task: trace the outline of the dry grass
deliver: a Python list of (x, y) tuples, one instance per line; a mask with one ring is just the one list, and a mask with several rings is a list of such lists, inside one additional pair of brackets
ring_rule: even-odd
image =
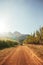
[(30, 47), (35, 54), (43, 60), (43, 45), (39, 45), (29, 44), (28, 47)]
[(0, 51), (0, 63), (3, 59), (4, 61), (4, 59), (8, 54), (9, 56), (9, 53), (13, 51), (10, 51), (14, 48), (12, 47), (13, 48), (8, 48), (1, 50)]

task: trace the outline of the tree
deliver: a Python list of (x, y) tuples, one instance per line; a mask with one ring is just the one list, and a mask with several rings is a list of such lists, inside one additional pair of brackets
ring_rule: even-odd
[(40, 30), (40, 43), (42, 43), (43, 45), (43, 27), (41, 27)]
[(36, 31), (37, 32), (32, 34), (28, 36), (27, 37), (27, 38), (24, 42), (28, 44), (30, 43), (33, 44), (43, 44), (43, 27), (40, 28), (40, 29)]
[(38, 44), (40, 41), (40, 32), (38, 31), (36, 31), (36, 40)]

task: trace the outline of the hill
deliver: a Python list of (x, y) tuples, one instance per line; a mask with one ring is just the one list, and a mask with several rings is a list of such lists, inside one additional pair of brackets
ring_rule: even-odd
[(0, 39), (10, 39), (15, 40), (20, 42), (24, 40), (24, 38), (25, 40), (28, 35), (29, 34), (21, 34), (20, 32), (16, 31), (14, 33), (8, 32), (9, 33), (0, 34)]

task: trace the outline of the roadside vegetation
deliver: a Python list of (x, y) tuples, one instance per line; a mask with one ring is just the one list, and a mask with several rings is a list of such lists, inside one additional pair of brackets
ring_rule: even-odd
[(9, 48), (9, 47), (13, 47), (18, 45), (18, 42), (9, 40), (4, 41), (6, 40), (0, 40), (0, 49)]
[(28, 46), (35, 54), (43, 60), (43, 27), (42, 27), (34, 33), (28, 36), (27, 37), (23, 42), (23, 44)]
[(43, 45), (43, 27), (42, 27), (34, 33), (28, 36), (27, 37), (25, 41), (24, 39), (24, 43), (29, 44), (38, 44)]

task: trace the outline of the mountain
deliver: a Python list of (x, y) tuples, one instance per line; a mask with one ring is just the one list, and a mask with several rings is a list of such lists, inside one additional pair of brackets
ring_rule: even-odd
[(22, 35), (20, 32), (15, 31), (13, 34), (15, 37), (18, 37)]
[(25, 39), (27, 39), (25, 38), (29, 35), (27, 34), (21, 34), (21, 33), (16, 31), (16, 32), (13, 33), (14, 36), (13, 37), (15, 40), (22, 41)]
[(26, 39), (28, 35), (27, 34), (20, 36), (16, 39), (20, 41), (18, 42), (21, 42)]
[(20, 32), (16, 31), (14, 33), (8, 32), (9, 33), (0, 34), (0, 37), (6, 38), (10, 38), (21, 42), (22, 40), (23, 42), (24, 38), (25, 40), (28, 35), (29, 34), (21, 34)]

